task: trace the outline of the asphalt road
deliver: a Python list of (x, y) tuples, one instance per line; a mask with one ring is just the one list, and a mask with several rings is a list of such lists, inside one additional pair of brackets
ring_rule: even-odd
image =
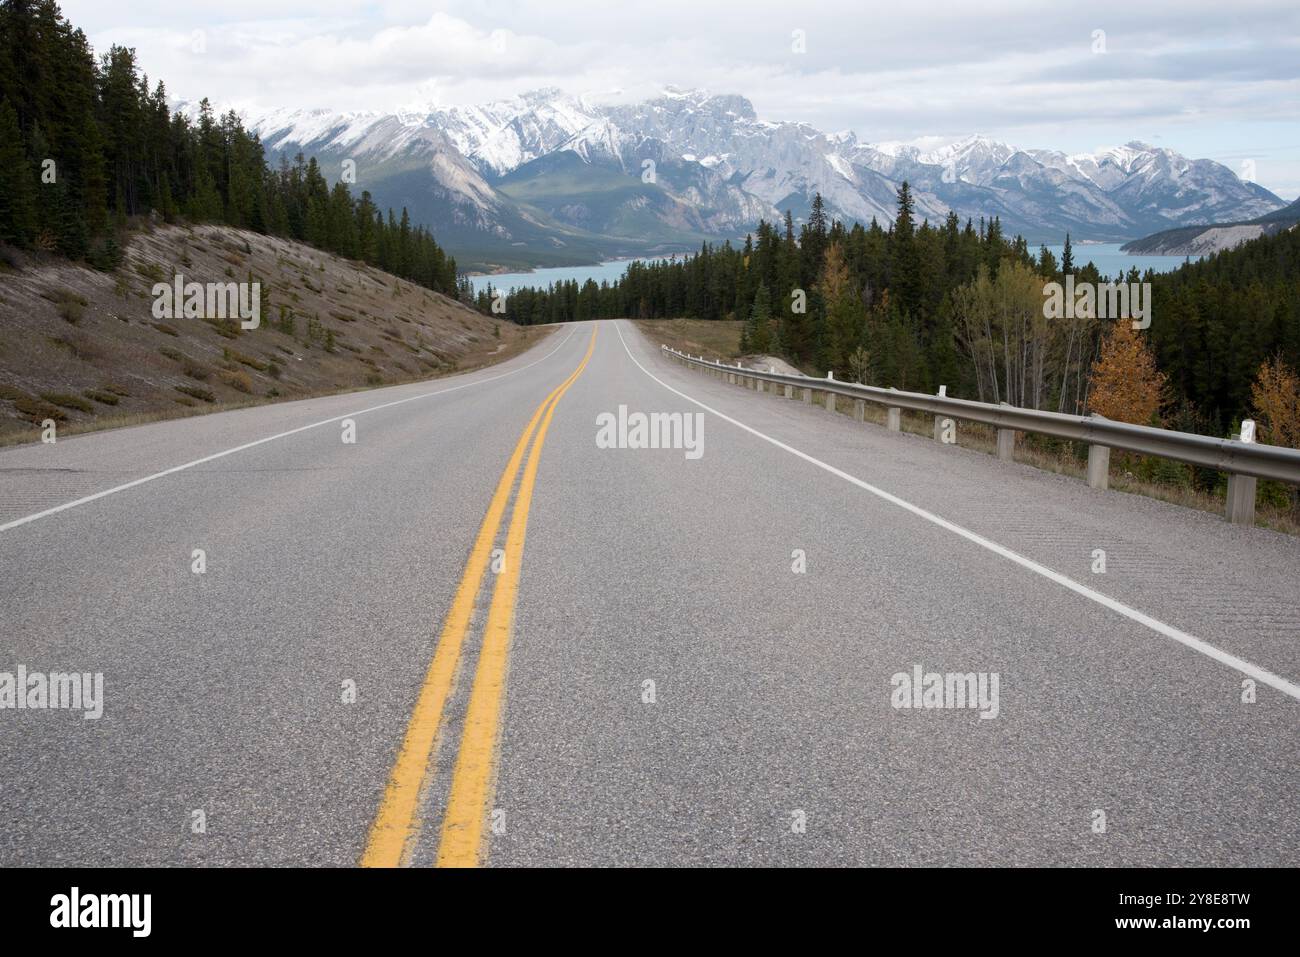
[[(103, 673), (103, 717), (68, 709), (0, 709), (0, 866), (177, 864), (805, 865), (1290, 865), (1300, 864), (1300, 540), (1031, 469), (730, 385), (670, 362), (628, 322), (563, 326), (523, 357), (455, 379), (225, 413), (0, 450), (0, 671)], [(597, 447), (599, 416), (627, 412), (702, 414), (701, 450)], [(997, 676), (997, 707), (902, 708), (895, 676), (931, 672)], [(206, 552), (206, 571), (192, 571), (194, 549)]]

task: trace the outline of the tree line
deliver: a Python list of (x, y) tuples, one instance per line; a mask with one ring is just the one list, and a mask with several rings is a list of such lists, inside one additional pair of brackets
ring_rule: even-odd
[[(1043, 362), (1034, 367), (1043, 380), (1022, 387), (1022, 356), (1034, 351), (1022, 340), (1027, 333), (1005, 308), (998, 310), (997, 322), (974, 328), (971, 313), (959, 311), (958, 290), (979, 290), (984, 298), (966, 303), (972, 306), (1061, 276), (1074, 265), (1060, 265), (1045, 247), (1035, 256), (1021, 237), (1005, 238), (999, 218), (961, 221), (954, 211), (938, 226), (916, 220), (910, 186), (901, 184), (895, 221), (886, 229), (875, 219), (868, 225), (846, 225), (827, 216), (821, 195), (814, 196), (808, 220), (796, 229), (789, 211), (780, 227), (763, 221), (742, 245), (705, 243), (695, 255), (652, 262), (633, 262), (619, 281), (517, 289), (504, 297), (505, 316), (524, 324), (614, 317), (727, 319), (744, 321), (742, 349), (752, 352), (774, 352), (820, 375), (832, 370), (839, 378), (926, 392), (946, 384), (951, 394), (1045, 406), (1050, 399), (1072, 405), (1096, 343), (1074, 344), (1052, 372)], [(992, 350), (994, 339), (1010, 361), (989, 377), (981, 355)], [(489, 308), (496, 291), (484, 289), (476, 299), (481, 308)], [(1041, 310), (1042, 295), (1024, 307)]]
[[(1221, 435), (1254, 409), (1254, 390), (1262, 365), (1276, 361), (1282, 369), (1300, 369), (1300, 231), (1279, 234), (1168, 272), (1103, 276), (1092, 262), (1079, 266), (1068, 234), (1060, 261), (1044, 245), (1035, 254), (1021, 236), (1004, 237), (999, 219), (963, 223), (953, 212), (938, 226), (916, 221), (911, 190), (906, 182), (898, 190), (896, 219), (890, 227), (831, 222), (818, 195), (807, 220), (797, 231), (788, 212), (781, 227), (763, 221), (742, 245), (705, 243), (695, 255), (631, 264), (622, 278), (612, 282), (564, 282), (541, 288), (520, 288), (504, 296), (504, 315), (522, 325), (608, 318), (686, 318), (743, 321), (742, 351), (779, 354), (813, 374), (931, 393), (944, 384), (951, 395), (1081, 415), (1094, 409), (1091, 393), (1100, 361), (1113, 371), (1131, 351), (1129, 341), (1106, 344), (1118, 323), (1099, 315), (1048, 319), (1044, 312), (1046, 283), (1151, 283), (1151, 328), (1136, 339), (1142, 353), (1123, 374), (1142, 372), (1149, 351), (1162, 379), (1155, 413), (1146, 415), (1150, 396), (1133, 405), (1132, 420)], [(489, 287), (475, 297), (480, 308), (490, 310), (497, 292)]]
[(376, 207), (368, 191), (355, 198), (341, 179), (331, 188), (315, 160), (283, 158), (276, 169), (268, 166), (260, 139), (245, 129), (234, 111), (218, 117), (204, 98), (194, 120), (169, 109), (165, 87), (140, 74), (133, 50), (116, 45), (96, 60), (83, 32), (64, 19), (55, 0), (3, 0), (0, 4), (0, 243), (57, 253), (107, 269), (120, 263), (122, 236), (134, 216), (224, 224), (298, 240), (339, 255), (363, 261), (440, 292), (456, 295), (456, 265), (423, 226), (413, 226), (405, 208), (399, 217)]

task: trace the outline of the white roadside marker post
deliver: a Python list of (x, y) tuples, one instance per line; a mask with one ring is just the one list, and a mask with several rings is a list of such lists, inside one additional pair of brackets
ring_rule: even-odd
[[(1228, 479), (1226, 502), (1226, 518), (1231, 524), (1254, 525), (1257, 479), (1253, 476), (1230, 473)], [(1246, 444), (1253, 444), (1255, 440), (1255, 421), (1247, 419), (1242, 421), (1240, 433), (1234, 439)]]

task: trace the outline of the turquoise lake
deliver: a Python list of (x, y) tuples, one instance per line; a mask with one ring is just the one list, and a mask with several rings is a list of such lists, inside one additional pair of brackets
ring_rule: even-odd
[[(469, 277), (476, 292), (487, 287), (508, 290), (515, 288), (534, 286), (542, 287), (562, 281), (576, 280), (580, 284), (590, 278), (599, 284), (604, 281), (614, 282), (623, 275), (629, 260), (614, 260), (591, 265), (544, 268), (529, 272)], [(1143, 273), (1149, 268), (1157, 272), (1168, 272), (1177, 268), (1185, 261), (1183, 256), (1170, 256), (1134, 255), (1120, 252), (1121, 243), (1098, 243), (1094, 244), (1076, 244), (1072, 247), (1076, 265), (1081, 266), (1091, 260), (1103, 275), (1111, 278), (1135, 265)], [(1048, 244), (1048, 248), (1059, 261), (1064, 246)], [(1039, 246), (1031, 246), (1031, 250), (1036, 254)]]

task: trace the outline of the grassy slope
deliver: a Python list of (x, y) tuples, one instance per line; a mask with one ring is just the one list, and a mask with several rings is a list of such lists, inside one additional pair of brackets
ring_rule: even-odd
[[(0, 443), (36, 440), (41, 419), (56, 418), (62, 434), (235, 406), (428, 378), (485, 365), (518, 353), (546, 332), (488, 318), (450, 299), (374, 269), (289, 241), (219, 226), (166, 226), (136, 234), (128, 245), (124, 265), (108, 275), (60, 259), (8, 256), (16, 265), (0, 267)], [(173, 279), (177, 272), (196, 282), (248, 281), (250, 274), (262, 283), (262, 325), (254, 331), (198, 319), (154, 320), (152, 284)]]
[(740, 355), (740, 339), (743, 323), (739, 321), (713, 321), (677, 318), (660, 320), (636, 320), (636, 324), (651, 342), (657, 345), (664, 345), (694, 355), (702, 355), (711, 359), (734, 359)]

